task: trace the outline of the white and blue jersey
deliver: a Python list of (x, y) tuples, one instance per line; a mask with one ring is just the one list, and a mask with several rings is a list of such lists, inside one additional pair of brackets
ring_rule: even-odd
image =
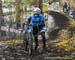
[(37, 26), (41, 25), (43, 20), (44, 20), (44, 18), (42, 14), (37, 15), (39, 16), (34, 16), (32, 13), (32, 15), (28, 17), (28, 21), (29, 19), (31, 21), (33, 26)]

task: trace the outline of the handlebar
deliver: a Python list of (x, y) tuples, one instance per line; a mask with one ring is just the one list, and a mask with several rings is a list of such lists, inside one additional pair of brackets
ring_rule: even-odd
[(31, 24), (25, 24), (23, 25), (32, 26), (32, 24)]

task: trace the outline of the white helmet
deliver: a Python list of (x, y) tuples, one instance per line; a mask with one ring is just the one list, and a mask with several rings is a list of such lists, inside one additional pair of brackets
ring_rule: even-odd
[(41, 12), (40, 7), (39, 9), (38, 7), (34, 9), (33, 12), (35, 15), (36, 13), (40, 14)]

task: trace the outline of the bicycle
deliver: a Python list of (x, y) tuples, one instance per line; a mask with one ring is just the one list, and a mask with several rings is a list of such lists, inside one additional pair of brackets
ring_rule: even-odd
[(23, 41), (25, 49), (24, 50), (28, 52), (29, 56), (30, 55), (32, 54), (33, 46), (33, 40), (34, 40), (32, 32), (33, 34), (32, 30), (33, 31), (32, 29), (32, 25), (30, 24), (31, 25), (25, 24), (25, 29), (26, 27), (24, 37), (24, 41)]
[[(25, 35), (24, 34), (25, 38), (24, 42), (25, 50), (29, 53), (27, 54), (32, 55), (35, 45), (34, 41), (33, 30), (33, 26), (31, 24), (29, 25), (26, 24), (26, 28)], [(45, 32), (45, 29), (42, 29), (40, 32), (40, 33)]]

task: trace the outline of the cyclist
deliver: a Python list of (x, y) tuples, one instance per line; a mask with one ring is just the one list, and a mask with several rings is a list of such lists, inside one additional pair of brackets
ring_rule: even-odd
[[(44, 18), (42, 13), (41, 12), (41, 11), (38, 7), (33, 10), (33, 14), (31, 14), (28, 18), (28, 24), (32, 23), (33, 29), (33, 33), (35, 41), (35, 50), (37, 50), (38, 46), (38, 39), (37, 35), (38, 37), (38, 32), (42, 30), (41, 29), (45, 26), (44, 22)], [(45, 50), (46, 46), (46, 43), (45, 32), (43, 33), (41, 33), (43, 40), (43, 47)]]

